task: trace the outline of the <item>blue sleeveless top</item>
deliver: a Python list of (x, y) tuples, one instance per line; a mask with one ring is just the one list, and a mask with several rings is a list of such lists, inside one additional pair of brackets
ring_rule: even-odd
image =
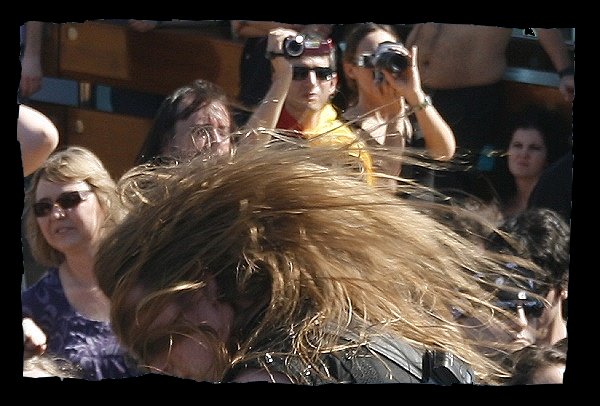
[(43, 331), (47, 337), (47, 348), (46, 352), (71, 362), (82, 370), (81, 377), (88, 380), (95, 380), (132, 377), (141, 375), (132, 359), (120, 345), (117, 338), (112, 331), (109, 323), (87, 319), (77, 312), (68, 301), (59, 278), (57, 268), (50, 268), (42, 278), (21, 294), (22, 304), (22, 316), (31, 318)]

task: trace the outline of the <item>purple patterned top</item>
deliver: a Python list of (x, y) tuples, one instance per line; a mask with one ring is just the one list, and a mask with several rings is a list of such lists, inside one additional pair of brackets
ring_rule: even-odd
[(59, 277), (57, 268), (50, 268), (44, 276), (32, 286), (23, 292), (21, 296), (23, 317), (29, 317), (43, 330), (47, 337), (47, 352), (71, 361), (83, 370), (82, 378), (89, 380), (95, 380), (132, 377), (140, 374), (131, 358), (127, 356), (110, 327), (109, 323), (87, 319), (77, 312), (67, 300)]

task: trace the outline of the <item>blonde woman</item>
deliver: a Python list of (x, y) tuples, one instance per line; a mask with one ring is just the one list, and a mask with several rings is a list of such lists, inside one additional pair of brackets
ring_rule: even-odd
[(52, 154), (34, 174), (25, 198), (25, 216), (27, 236), (35, 260), (40, 264), (48, 267), (47, 272), (34, 284), (21, 294), (25, 358), (42, 353), (68, 361), (80, 369), (82, 378), (89, 380), (135, 376), (139, 374), (112, 331), (109, 318), (110, 301), (99, 288), (93, 269), (94, 259), (99, 242), (108, 228), (113, 227), (121, 218), (122, 214), (113, 179), (96, 155), (83, 147), (71, 146)]

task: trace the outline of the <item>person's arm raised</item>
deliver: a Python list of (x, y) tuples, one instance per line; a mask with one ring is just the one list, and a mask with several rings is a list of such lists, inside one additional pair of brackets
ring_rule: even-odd
[(271, 30), (278, 28), (281, 28), (295, 30), (299, 30), (303, 27), (298, 24), (294, 24), (282, 23), (274, 21), (264, 21), (242, 20), (231, 20), (231, 27), (232, 33), (235, 38), (244, 38), (268, 36)]
[(271, 129), (275, 128), (280, 116), (292, 79), (292, 65), (285, 56), (281, 52), (283, 40), (290, 35), (296, 35), (295, 31), (284, 29), (275, 29), (270, 32), (267, 47), (267, 51), (271, 56), (271, 61), (273, 70), (272, 75), (272, 85), (260, 104), (256, 108), (248, 120), (246, 127), (253, 129), (264, 128)]
[(393, 83), (396, 88), (404, 97), (413, 112), (414, 112), (422, 132), (427, 150), (431, 157), (438, 160), (450, 160), (454, 155), (456, 148), (456, 142), (454, 134), (451, 128), (433, 105), (421, 87), (420, 76), (418, 69), (417, 58), (417, 47), (413, 45), (410, 60), (410, 66), (404, 76), (398, 77), (387, 71), (383, 71), (386, 79), (388, 83)]
[(23, 169), (24, 176), (28, 176), (36, 170), (48, 157), (56, 148), (59, 142), (59, 133), (57, 128), (49, 118), (40, 112), (28, 106), (21, 104), (19, 107), (19, 115), (17, 121), (17, 138), (20, 144)]
[(44, 23), (40, 21), (29, 21), (25, 23), (26, 34), (25, 32), (25, 41), (23, 57), (21, 62), (22, 66), (20, 82), (19, 88), (20, 96), (25, 98), (29, 97), (41, 89), (42, 85), (42, 79), (43, 75), (41, 63), (41, 50), (43, 37)]
[(574, 75), (574, 63), (571, 59), (562, 34), (559, 29), (552, 29), (536, 28), (538, 38), (540, 43), (552, 62), (560, 78), (559, 89), (566, 101), (573, 102), (575, 92)]
[(248, 121), (247, 126), (251, 128), (275, 128), (281, 113), (285, 99), (287, 95), (292, 78), (292, 66), (283, 56), (278, 56), (272, 59), (273, 73), (273, 79), (271, 87), (260, 104), (258, 105)]

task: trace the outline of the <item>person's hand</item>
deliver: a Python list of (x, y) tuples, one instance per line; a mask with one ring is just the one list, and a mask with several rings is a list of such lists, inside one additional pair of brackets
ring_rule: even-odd
[(270, 31), (268, 38), (267, 49), (267, 53), (271, 58), (271, 63), (273, 70), (272, 81), (275, 82), (281, 81), (282, 82), (287, 82), (291, 81), (292, 73), (292, 66), (288, 59), (283, 54), (283, 49), (282, 49), (284, 40), (289, 37), (298, 35), (298, 32), (294, 30), (282, 28), (277, 28)]
[(277, 28), (270, 31), (268, 37), (267, 48), (266, 50), (268, 54), (273, 55), (283, 55), (283, 43), (287, 37), (293, 37), (299, 34), (294, 30), (283, 28)]
[(574, 75), (570, 74), (571, 75), (566, 75), (561, 78), (559, 86), (559, 89), (564, 98), (568, 102), (573, 102), (575, 96), (575, 92)]
[(41, 355), (46, 351), (47, 343), (46, 335), (32, 319), (28, 318), (23, 318), (22, 323), (24, 346), (24, 359), (26, 359), (36, 355)]
[(381, 72), (376, 74), (373, 80), (373, 82), (379, 96), (380, 103), (386, 107), (392, 103), (399, 101), (399, 100), (402, 95), (402, 89), (403, 85), (399, 85), (398, 82), (404, 80), (397, 77), (386, 69)]
[(19, 88), (19, 92), (21, 97), (25, 98), (29, 97), (41, 89), (42, 85), (42, 70), (40, 56), (29, 56), (25, 55), (21, 62), (21, 76)]
[(412, 46), (409, 57), (409, 66), (405, 71), (398, 74), (394, 74), (386, 70), (383, 70), (384, 78), (387, 83), (389, 83), (394, 90), (396, 97), (403, 96), (410, 105), (415, 105), (419, 103), (419, 98), (424, 93), (422, 89), (419, 70), (418, 69), (418, 50), (417, 46)]
[(146, 32), (150, 31), (154, 29), (158, 26), (158, 21), (152, 20), (139, 20), (132, 19), (128, 20), (128, 26), (134, 30), (140, 32)]

